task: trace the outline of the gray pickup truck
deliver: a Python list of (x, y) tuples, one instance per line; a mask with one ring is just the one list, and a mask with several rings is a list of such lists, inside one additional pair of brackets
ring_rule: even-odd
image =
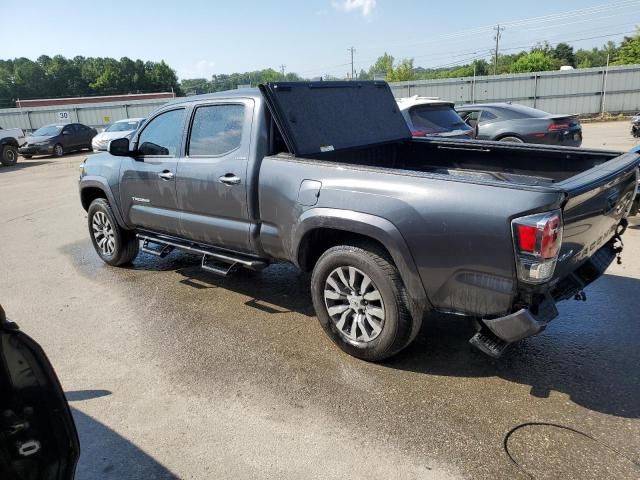
[(141, 251), (162, 257), (176, 248), (201, 255), (204, 269), (224, 276), (238, 266), (258, 270), (276, 262), (290, 262), (311, 274), (312, 300), (321, 325), (334, 342), (349, 354), (371, 361), (380, 361), (402, 350), (416, 337), (426, 313), (437, 311), (470, 317), (478, 329), (470, 343), (496, 357), (509, 344), (539, 332), (557, 315), (556, 301), (584, 297), (583, 288), (601, 275), (618, 254), (637, 180), (640, 155), (581, 149), (462, 140), (413, 139), (386, 82), (303, 82), (264, 84), (259, 88), (177, 99), (157, 110), (131, 139), (112, 140), (108, 153), (95, 154), (82, 163), (79, 186), (82, 205), (87, 212), (90, 237), (99, 256), (110, 265), (128, 264)]

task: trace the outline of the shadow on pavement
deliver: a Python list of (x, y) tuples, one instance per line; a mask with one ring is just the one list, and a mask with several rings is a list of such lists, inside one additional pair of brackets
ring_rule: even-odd
[(44, 161), (46, 160), (38, 161), (24, 161), (23, 159), (19, 159), (15, 165), (6, 167), (0, 165), (0, 172), (7, 172), (19, 170), (24, 168), (33, 167), (44, 165), (52, 163), (52, 161)]
[[(71, 408), (80, 439), (81, 454), (76, 473), (76, 480), (113, 479), (123, 480), (154, 479), (177, 479), (178, 477), (149, 455), (132, 443), (108, 427), (76, 408)], [(106, 390), (86, 390), (66, 393), (67, 398), (71, 401), (87, 400), (112, 394)]]
[(79, 401), (89, 400), (106, 396), (113, 394), (108, 390), (80, 390), (78, 391), (70, 391), (64, 393), (68, 402)]
[(310, 294), (310, 277), (293, 266), (288, 264), (274, 264), (259, 272), (240, 268), (225, 278), (202, 270), (200, 266), (200, 257), (179, 252), (174, 252), (166, 258), (159, 258), (145, 254), (140, 254), (133, 264), (131, 268), (135, 270), (160, 271), (173, 271), (185, 277), (180, 283), (199, 290), (215, 288), (221, 288), (230, 290), (252, 298), (246, 305), (266, 313), (278, 313), (295, 312), (311, 317), (315, 316)]
[(572, 401), (588, 409), (625, 418), (640, 418), (640, 324), (636, 301), (640, 290), (640, 280), (626, 277), (605, 275), (586, 290), (588, 302), (567, 301), (559, 304), (560, 316), (551, 323), (545, 332), (511, 346), (499, 360), (494, 360), (477, 351), (467, 343), (474, 331), (469, 322), (463, 319), (441, 316), (426, 319), (422, 333), (409, 349), (385, 364), (391, 368), (433, 375), (469, 377), (486, 377), (495, 376), (514, 382), (531, 386), (531, 395), (544, 398), (554, 390), (568, 395)]

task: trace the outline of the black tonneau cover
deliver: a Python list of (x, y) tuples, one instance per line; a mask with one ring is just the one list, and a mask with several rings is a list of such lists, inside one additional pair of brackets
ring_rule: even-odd
[(291, 153), (297, 156), (311, 155), (324, 152), (410, 139), (411, 133), (386, 82), (380, 81), (320, 81), (316, 82), (278, 82), (265, 84), (259, 87)]

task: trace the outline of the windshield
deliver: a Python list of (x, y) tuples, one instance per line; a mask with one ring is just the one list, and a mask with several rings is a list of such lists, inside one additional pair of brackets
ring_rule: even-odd
[(413, 125), (415, 128), (428, 134), (440, 133), (469, 128), (464, 122), (458, 114), (454, 111), (452, 107), (443, 105), (434, 107), (430, 106), (419, 107), (415, 107), (411, 110), (410, 114)]
[(120, 122), (117, 122), (108, 127), (105, 131), (108, 132), (114, 132), (129, 131), (136, 130), (139, 124), (139, 121), (124, 121)]
[(38, 129), (31, 135), (35, 136), (54, 136), (59, 134), (63, 127), (61, 126), (57, 126), (52, 125), (48, 126), (45, 126)]

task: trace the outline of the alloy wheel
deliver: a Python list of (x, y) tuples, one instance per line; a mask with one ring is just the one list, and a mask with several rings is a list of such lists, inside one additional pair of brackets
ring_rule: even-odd
[(110, 256), (115, 252), (115, 233), (110, 221), (104, 212), (98, 211), (93, 215), (92, 224), (93, 236), (102, 254)]
[(329, 274), (325, 282), (324, 299), (328, 314), (342, 336), (352, 343), (361, 344), (370, 342), (379, 336), (384, 326), (385, 316), (385, 309), (382, 297), (378, 289), (367, 274), (352, 266), (343, 266), (335, 269)]

